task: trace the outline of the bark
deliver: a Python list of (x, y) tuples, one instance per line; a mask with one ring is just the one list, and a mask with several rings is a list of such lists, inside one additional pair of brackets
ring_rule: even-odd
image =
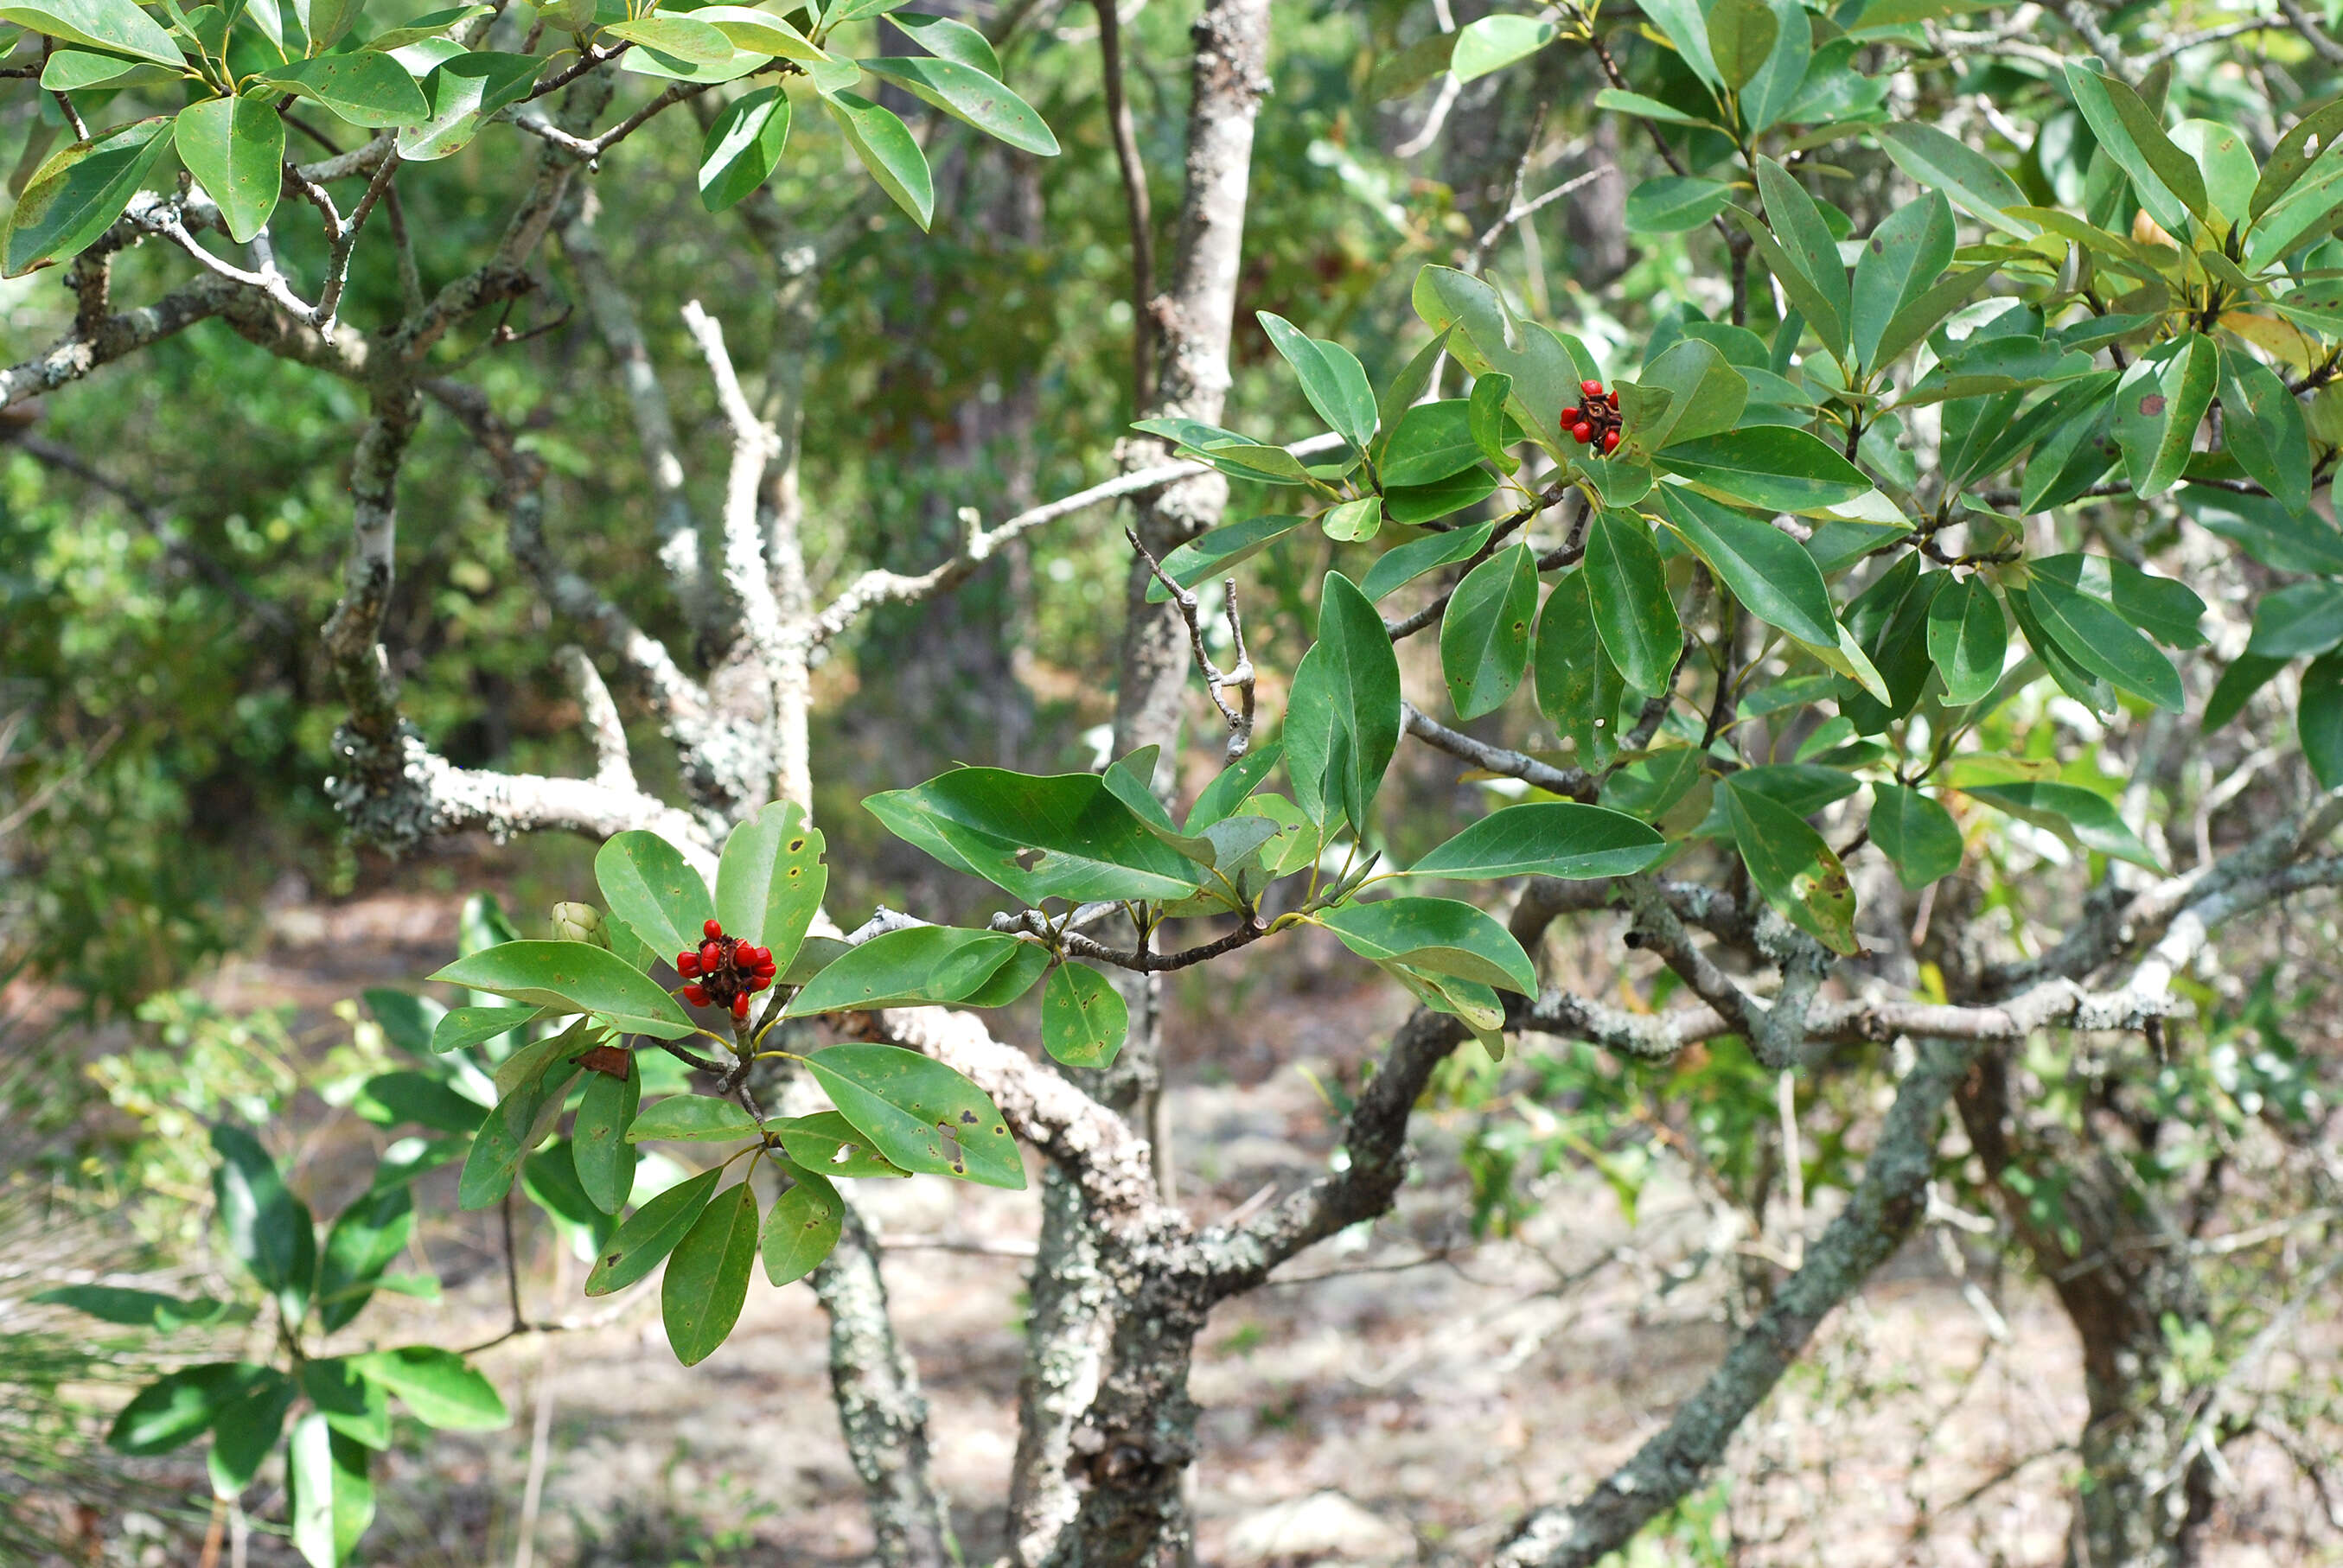
[(2083, 1471), (2069, 1533), (2066, 1562), (2077, 1568), (2178, 1568), (2197, 1561), (2202, 1528), (2211, 1513), (2214, 1475), (2206, 1457), (2189, 1450), (2195, 1392), (2176, 1377), (2166, 1321), (2183, 1326), (2204, 1322), (2210, 1304), (2187, 1253), (2187, 1237), (2108, 1150), (2087, 1139), (2077, 1146), (2029, 1127), (2012, 1098), (2010, 1050), (2000, 1047), (1986, 1056), (1958, 1097), (1962, 1119), (2016, 1237), (2054, 1291), (2081, 1342), (2088, 1415), (2077, 1445)]
[(875, 1242), (850, 1203), (840, 1241), (810, 1279), (830, 1319), (830, 1367), (833, 1395), (848, 1452), (867, 1490), (877, 1561), (886, 1568), (943, 1568), (959, 1558), (943, 1498), (931, 1479), (926, 1422), (928, 1412), (912, 1362), (894, 1333)]
[(1923, 1046), (1918, 1061), (1906, 1076), (1864, 1175), (1843, 1210), (1706, 1382), (1630, 1461), (1572, 1506), (1541, 1510), (1523, 1522), (1497, 1556), (1498, 1568), (1590, 1568), (1693, 1489), (1724, 1453), (1735, 1432), (1795, 1362), (1820, 1322), (1903, 1243), (1924, 1213), (1926, 1185), (1934, 1169), (1940, 1111), (1968, 1067), (1973, 1046), (1936, 1040)]

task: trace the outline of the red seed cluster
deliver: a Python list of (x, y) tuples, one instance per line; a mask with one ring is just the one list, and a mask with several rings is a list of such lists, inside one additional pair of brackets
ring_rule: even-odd
[(751, 995), (772, 985), (778, 968), (770, 950), (724, 935), (720, 923), (712, 918), (704, 923), (702, 944), (695, 950), (688, 950), (676, 954), (676, 970), (687, 981), (682, 992), (684, 999), (695, 1006), (725, 1008), (737, 1019), (746, 1019)]
[(1621, 441), (1622, 417), (1619, 412), (1619, 398), (1616, 390), (1606, 393), (1598, 380), (1587, 379), (1581, 382), (1582, 401), (1575, 409), (1564, 409), (1561, 424), (1580, 445), (1594, 445), (1605, 456), (1614, 450)]

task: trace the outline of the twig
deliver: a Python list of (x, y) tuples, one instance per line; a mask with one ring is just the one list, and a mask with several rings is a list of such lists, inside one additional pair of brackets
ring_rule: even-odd
[(1146, 406), (1154, 382), (1153, 239), (1150, 195), (1123, 80), (1121, 21), (1116, 0), (1093, 0), (1100, 27), (1099, 36), (1105, 105), (1125, 201), (1132, 259), (1131, 291), (1134, 407)]
[[(1159, 560), (1142, 544), (1133, 528), (1125, 527), (1126, 540), (1178, 607), (1190, 633), (1193, 658), (1229, 730), (1223, 765), (1232, 765), (1245, 755), (1253, 731), (1255, 701), (1255, 672), (1245, 648), (1233, 578), (1224, 580), (1226, 617), (1238, 660), (1226, 673), (1221, 670), (1208, 654), (1202, 630), (1197, 596), (1167, 575)], [(1223, 693), (1232, 688), (1240, 699), (1232, 706)]]
[(1402, 719), (1404, 730), (1432, 746), (1488, 772), (1520, 779), (1540, 789), (1585, 803), (1592, 803), (1599, 794), (1596, 779), (1584, 769), (1557, 768), (1519, 752), (1493, 746), (1443, 726), (1409, 704), (1403, 704)]

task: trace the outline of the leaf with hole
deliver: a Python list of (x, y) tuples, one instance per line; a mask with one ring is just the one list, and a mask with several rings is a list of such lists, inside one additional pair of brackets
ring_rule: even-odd
[(612, 1293), (639, 1281), (669, 1254), (706, 1207), (721, 1175), (720, 1169), (702, 1172), (649, 1199), (620, 1224), (609, 1241), (601, 1250), (583, 1288), (588, 1297)]
[(807, 1059), (808, 1069), (848, 1121), (865, 1133), (889, 1161), (907, 1171), (956, 1176), (987, 1185), (1021, 1191), (1026, 1185), (1023, 1160), (996, 1106), (978, 1087), (952, 1068), (905, 1048), (885, 1044), (850, 1043), (829, 1048)]
[(1851, 955), (1859, 948), (1853, 929), (1855, 898), (1843, 863), (1817, 832), (1795, 811), (1762, 791), (1739, 783), (1739, 775), (1731, 775), (1721, 785), (1716, 795), (1752, 880), (1783, 916), (1835, 952)]
[(777, 1286), (788, 1284), (808, 1274), (830, 1253), (841, 1235), (844, 1207), (842, 1197), (828, 1180), (800, 1167), (786, 1166), (794, 1184), (776, 1200), (764, 1222), (759, 1247), (769, 1282)]
[(1111, 1066), (1123, 1042), (1128, 1028), (1128, 1005), (1105, 976), (1084, 965), (1066, 961), (1051, 970), (1041, 1000), (1041, 1024), (1043, 1045), (1053, 1059), (1071, 1067), (1101, 1069)]

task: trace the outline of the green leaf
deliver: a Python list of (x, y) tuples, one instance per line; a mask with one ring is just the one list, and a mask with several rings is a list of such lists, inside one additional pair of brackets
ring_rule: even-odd
[(322, 1412), (312, 1412), (296, 1422), (287, 1445), (288, 1503), (294, 1544), (312, 1568), (337, 1568), (347, 1561), (373, 1520), (376, 1503), (368, 1470), (368, 1450), (332, 1429)]
[(880, 1154), (872, 1140), (834, 1110), (802, 1118), (775, 1119), (768, 1123), (791, 1162), (833, 1178), (902, 1178), (911, 1174)]
[(572, 1131), (572, 1160), (579, 1187), (602, 1213), (618, 1214), (632, 1191), (638, 1161), (630, 1132), (639, 1107), (641, 1074), (630, 1068), (623, 1078), (589, 1070)]
[(1111, 1066), (1127, 1034), (1128, 1005), (1104, 975), (1084, 965), (1064, 962), (1051, 970), (1041, 1000), (1041, 1037), (1044, 1047), (1053, 1059), (1071, 1067), (1101, 1069)]
[(918, 926), (886, 933), (853, 947), (813, 978), (789, 1004), (785, 1016), (800, 1017), (832, 1011), (870, 1010), (900, 1005), (948, 1004), (965, 1000), (983, 988), (1016, 954), (1019, 940), (1011, 936), (941, 926)]
[(1360, 589), (1372, 601), (1379, 602), (1393, 591), (1426, 573), (1469, 559), (1486, 544), (1495, 526), (1492, 521), (1414, 538), (1383, 553), (1371, 567)]
[(1900, 312), (1934, 287), (1952, 261), (1956, 240), (1951, 209), (1942, 194), (1932, 194), (1926, 200), (1907, 205), (1878, 225), (1865, 244), (1855, 267), (1852, 288), (1850, 326), (1856, 363), (1866, 368), (1876, 368), (1878, 349), (1889, 325)]
[(1715, 492), (1721, 498), (1764, 510), (1814, 514), (1842, 506), (1867, 493), (1873, 487), (1860, 470), (1805, 429), (1784, 426), (1754, 426), (1673, 446), (1659, 457), (1660, 464), (1696, 486)]
[(2022, 780), (2014, 782), (1962, 786), (1962, 792), (2021, 819), (2053, 829), (2086, 849), (2162, 872), (2161, 863), (2122, 819), (2113, 804), (2103, 797), (2080, 787), (2049, 781)]
[(755, 90), (728, 104), (709, 126), (703, 140), (698, 181), (703, 208), (712, 213), (728, 210), (762, 185), (777, 165), (786, 144), (790, 120), (789, 102), (777, 85)]
[(583, 1021), (559, 1036), (522, 1048), (499, 1066), (496, 1078), (501, 1099), (474, 1139), (458, 1184), (459, 1206), (471, 1211), (500, 1201), (510, 1189), (525, 1155), (538, 1143), (578, 1070), (575, 1059), (596, 1037)]
[(735, 45), (720, 31), (710, 24), (680, 15), (660, 15), (623, 20), (607, 25), (603, 32), (691, 65), (719, 65), (731, 60)]
[(584, 1286), (585, 1295), (593, 1296), (610, 1294), (641, 1280), (672, 1251), (705, 1209), (722, 1173), (720, 1168), (700, 1173), (650, 1198), (622, 1223), (608, 1243), (602, 1248)]
[(699, 6), (689, 12), (689, 19), (713, 25), (737, 49), (765, 56), (779, 57), (818, 67), (850, 67), (848, 63), (838, 61), (787, 21), (771, 12), (744, 5), (719, 5)]
[(219, 1123), (211, 1130), (211, 1146), (221, 1158), (213, 1182), (220, 1221), (227, 1235), (230, 1250), (263, 1288), (275, 1295), (288, 1320), (297, 1323), (305, 1316), (317, 1266), (317, 1240), (309, 1209), (286, 1189), (274, 1161), (249, 1133), (229, 1123)]
[(332, 1430), (377, 1452), (388, 1449), (391, 1432), (387, 1389), (359, 1373), (342, 1357), (308, 1360), (302, 1364), (300, 1385)]
[(1852, 924), (1856, 902), (1844, 866), (1818, 833), (1793, 809), (1742, 781), (1738, 774), (1725, 778), (1716, 794), (1752, 880), (1783, 916), (1837, 953), (1853, 954), (1858, 947)]
[(1869, 822), (1872, 837), (1895, 867), (1905, 888), (1916, 891), (1957, 869), (1963, 855), (1963, 842), (1959, 829), (1944, 805), (1915, 789), (1885, 780), (1873, 783), (1874, 805)]
[(1177, 898), (1193, 890), (1202, 873), (1179, 851), (1163, 842), (1094, 774), (1034, 776), (990, 768), (961, 768), (910, 789), (877, 793), (863, 805), (896, 835), (956, 869), (987, 879), (1031, 905), (1054, 896), (1077, 904), (1100, 900)]
[(940, 56), (874, 56), (860, 62), (866, 69), (910, 91), (914, 95), (993, 137), (1029, 154), (1054, 157), (1061, 150), (1057, 139), (1039, 114), (1019, 95), (988, 74), (959, 61)]
[(735, 828), (726, 841), (720, 859), (714, 911), (728, 934), (772, 950), (776, 964), (785, 970), (797, 952), (825, 897), (828, 877), (823, 834), (806, 824), (803, 807), (794, 802), (767, 804), (752, 819)]
[(1605, 766), (1618, 748), (1616, 719), (1626, 685), (1603, 645), (1594, 617), (1586, 572), (1583, 569), (1566, 574), (1549, 593), (1540, 618), (1534, 658), (1538, 705), (1565, 743), (1573, 748), (1578, 766), (1592, 769)]
[(0, 256), (4, 256), (5, 276), (18, 276), (46, 261), (74, 256), (96, 240), (119, 216), (156, 162), (172, 146), (172, 122), (166, 118), (152, 118), (133, 123), (52, 153), (27, 182), (0, 236)]
[(1714, 120), (1694, 116), (1660, 100), (1629, 91), (1606, 87), (1596, 93), (1595, 107), (1644, 119), (1729, 134)]
[(207, 1468), (216, 1496), (227, 1499), (238, 1498), (251, 1484), (284, 1431), (285, 1420), (298, 1392), (292, 1380), (273, 1368), (251, 1387), (220, 1407), (213, 1422), (213, 1442), (207, 1455)]
[(1418, 525), (1434, 522), (1478, 503), (1497, 489), (1499, 480), (1486, 467), (1474, 466), (1435, 484), (1420, 487), (1389, 487), (1384, 493), (1384, 512), (1392, 522), (1406, 525)]
[(2065, 66), (2066, 79), (2077, 105), (2103, 149), (2129, 177), (2141, 204), (2168, 233), (2185, 236), (2190, 214), (2207, 219), (2212, 215), (2200, 169), (2167, 136), (2158, 116), (2128, 85), (2070, 63)]
[(1200, 794), (1182, 826), (1182, 832), (1196, 835), (1235, 813), (1282, 757), (1282, 742), (1252, 746), (1242, 759), (1227, 766)]
[(1021, 1191), (1027, 1184), (1022, 1159), (998, 1110), (984, 1093), (955, 1070), (910, 1050), (887, 1044), (849, 1043), (831, 1047), (807, 1059), (807, 1068), (847, 1120), (867, 1135), (890, 1162), (908, 1171), (952, 1175), (994, 1187)]
[(1321, 913), (1316, 919), (1355, 953), (1376, 961), (1397, 961), (1440, 975), (1452, 975), (1528, 995), (1536, 994), (1536, 973), (1527, 956), (1503, 925), (1473, 905), (1455, 900), (1417, 897), (1403, 897), (1366, 903), (1347, 904)]
[(1360, 829), (1379, 789), (1400, 735), (1401, 688), (1396, 655), (1381, 617), (1363, 593), (1340, 573), (1328, 573), (1322, 594), (1317, 641), (1304, 658), (1290, 694), (1285, 735), (1286, 762), (1298, 802), (1313, 821), (1324, 822), (1335, 809)]
[(1637, 515), (1606, 508), (1597, 513), (1588, 534), (1584, 567), (1594, 621), (1604, 649), (1631, 690), (1653, 696), (1665, 689), (1683, 648), (1683, 633), (1649, 526)]
[(715, 904), (699, 873), (686, 863), (676, 847), (655, 833), (631, 829), (615, 835), (601, 846), (595, 858), (596, 879), (613, 917), (627, 926), (644, 944), (670, 962), (680, 951), (698, 949), (702, 940), (704, 922), (717, 914)]
[(1838, 629), (1828, 591), (1819, 568), (1801, 544), (1763, 520), (1726, 508), (1684, 489), (1671, 486), (1661, 487), (1662, 505), (1672, 526), (1745, 608), (1759, 618), (1807, 643), (1835, 644)]
[(315, 101), (350, 124), (371, 128), (400, 128), (422, 124), (430, 117), (430, 106), (411, 75), (388, 55), (375, 50), (360, 50), (294, 61), (268, 71), (259, 79), (270, 85)]
[(935, 55), (954, 60), (998, 79), (1005, 75), (993, 47), (980, 30), (954, 19), (920, 12), (898, 11), (888, 15), (887, 22)]
[(2240, 131), (2209, 120), (2192, 119), (2182, 122), (2172, 134), (2173, 143), (2203, 174), (2211, 217), (2222, 226), (2233, 228), (2249, 217), (2249, 203), (2260, 173)]
[(468, 1134), (477, 1131), (486, 1109), (437, 1079), (420, 1072), (397, 1071), (375, 1076), (362, 1083), (350, 1107), (365, 1119), (388, 1128), (408, 1121), (443, 1133)]
[(2307, 114), (2281, 136), (2263, 166), (2248, 206), (2248, 216), (2257, 219), (2297, 182), (2316, 159), (2327, 155), (2337, 134), (2343, 133), (2343, 99), (2332, 99)]
[(1755, 77), (1775, 46), (1779, 32), (1779, 21), (1766, 0), (1717, 0), (1708, 8), (1705, 31), (1710, 54), (1724, 85), (1737, 92)]
[(1528, 667), (1533, 621), (1537, 610), (1538, 578), (1534, 553), (1519, 543), (1492, 557), (1468, 574), (1450, 599), (1443, 619), (1440, 644), (1443, 673), (1453, 705), (1460, 718), (1470, 719), (1495, 710), (1510, 697)]
[(2228, 665), (2207, 698), (2200, 723), (2200, 733), (2208, 735), (2227, 725), (2241, 712), (2249, 699), (2291, 661), (2244, 654)]
[(607, 1017), (618, 1030), (676, 1040), (693, 1032), (693, 1026), (678, 1003), (661, 987), (608, 950), (579, 942), (524, 940), (506, 943), (477, 952), (438, 970), (431, 979), (566, 1011)]
[(2264, 565), (2285, 571), (2343, 575), (2343, 533), (2310, 511), (2291, 512), (2273, 498), (2241, 495), (2207, 486), (2182, 485), (2174, 494), (2185, 512), (2208, 530), (2236, 544)]
[(405, 1251), (417, 1224), (411, 1190), (403, 1183), (369, 1191), (343, 1210), (328, 1231), (320, 1262), (317, 1287), (321, 1327), (329, 1333), (353, 1322), (364, 1308), (383, 1271)]
[(445, 37), (456, 28), (492, 12), (493, 7), (484, 4), (469, 4), (427, 13), (406, 25), (388, 29), (363, 45), (365, 50), (385, 52), (397, 50), (413, 44)]
[(186, 58), (168, 34), (132, 0), (42, 0), (37, 4), (0, 5), (0, 22), (13, 23), (31, 32), (108, 53), (128, 55), (174, 68), (185, 66)]
[(2298, 733), (2306, 759), (2318, 785), (2327, 790), (2343, 787), (2343, 657), (2330, 652), (2312, 661), (2303, 674), (2298, 712)]
[(1999, 271), (1995, 266), (1984, 266), (1947, 276), (1904, 305), (1887, 325), (1867, 367), (1874, 369), (1891, 364), (1927, 337), (1950, 313), (1963, 306)]
[(1279, 353), (1293, 369), (1307, 400), (1332, 431), (1342, 436), (1358, 451), (1364, 452), (1378, 428), (1379, 409), (1363, 367), (1351, 351), (1338, 344), (1309, 337), (1282, 317), (1265, 311), (1255, 315)]
[(1645, 368), (1640, 383), (1622, 384), (1623, 407), (1654, 390), (1668, 394), (1659, 416), (1628, 414), (1624, 439), (1636, 449), (1646, 452), (1728, 430), (1740, 419), (1749, 397), (1749, 381), (1741, 371), (1726, 362), (1719, 349), (1706, 341), (1688, 337), (1667, 347)]
[(435, 1430), (488, 1431), (507, 1427), (510, 1419), (504, 1402), (490, 1382), (455, 1352), (435, 1346), (413, 1345), (348, 1357), (351, 1369), (397, 1395), (417, 1420)]
[(432, 1052), (434, 1033), (447, 1013), (438, 1002), (406, 991), (388, 988), (368, 988), (360, 997), (381, 1028), (387, 1040), (396, 1048), (419, 1058)]
[(2127, 475), (2136, 495), (2144, 499), (2163, 493), (2177, 482), (2187, 461), (2195, 436), (2214, 393), (2221, 357), (2211, 339), (2193, 331), (2182, 340), (2177, 351), (2160, 364), (2143, 358), (2127, 370), (2115, 393), (2114, 432), (2123, 450)]
[[(1452, 268), (1428, 266), (1419, 270), (1411, 295), (1417, 314), (1436, 331), (1450, 331), (1449, 349), (1455, 361), (1474, 377), (1498, 371), (1512, 378), (1512, 397), (1507, 407), (1524, 430), (1559, 456), (1568, 444), (1557, 423), (1560, 412), (1579, 403), (1579, 381), (1600, 375), (1600, 368), (1584, 346), (1535, 322), (1514, 318), (1489, 283)], [(1393, 498), (1390, 510), (1394, 520), (1410, 521)], [(1484, 476), (1483, 496), (1494, 482)]]
[(759, 1249), (759, 1219), (754, 1191), (745, 1179), (710, 1201), (674, 1251), (661, 1285), (662, 1319), (670, 1345), (682, 1365), (698, 1365), (721, 1345), (738, 1322)]
[(141, 1390), (118, 1413), (106, 1439), (110, 1447), (130, 1455), (149, 1456), (172, 1452), (207, 1430), (221, 1411), (279, 1375), (271, 1368), (240, 1362), (200, 1364), (173, 1372)]
[(2324, 653), (2343, 642), (2343, 583), (2318, 581), (2292, 584), (2263, 597), (2256, 609), (2254, 628), (2246, 651), (2254, 657), (2268, 658), (2288, 658)]
[(2182, 711), (2187, 696), (2171, 661), (2101, 598), (2039, 575), (2027, 587), (2030, 606), (2044, 627), (2071, 659), (2094, 675), (2172, 712)]
[(1933, 126), (1914, 120), (1887, 125), (1878, 131), (1880, 143), (1896, 166), (1917, 183), (1942, 193), (1989, 226), (2021, 240), (2035, 234), (2033, 226), (2009, 216), (2004, 209), (2026, 205), (2026, 196), (2014, 180), (1986, 156)]
[(862, 165), (886, 193), (925, 230), (931, 220), (934, 197), (932, 178), (927, 161), (908, 127), (891, 112), (850, 91), (824, 93), (824, 103)]
[(2288, 513), (2298, 515), (2309, 510), (2311, 460), (2307, 427), (2299, 402), (2275, 373), (2241, 348), (2230, 344), (2220, 350), (2222, 426), (2224, 442), (2248, 477), (2269, 490)]
[(746, 1111), (727, 1100), (706, 1094), (688, 1093), (665, 1098), (638, 1111), (624, 1139), (628, 1143), (667, 1141), (729, 1141), (759, 1136), (759, 1124)]
[[(1759, 67), (1739, 94), (1740, 118), (1752, 136), (1773, 126), (1807, 97), (1808, 76), (1814, 57), (1814, 26), (1801, 0), (1767, 0), (1777, 24), (1776, 35)], [(1817, 102), (1811, 119), (1845, 117)]]
[(1826, 317), (1810, 317), (1810, 322), (1833, 349), (1843, 353), (1846, 346), (1845, 326), (1851, 312), (1851, 294), (1847, 273), (1834, 236), (1805, 188), (1775, 160), (1761, 155), (1755, 164), (1758, 190), (1769, 222), (1794, 267), (1829, 307)]
[(1483, 456), (1471, 427), (1471, 405), (1467, 399), (1458, 398), (1419, 404), (1406, 410), (1385, 445), (1378, 470), (1383, 484), (1408, 487), (1433, 483), (1472, 467)]
[(1592, 805), (1547, 801), (1505, 806), (1468, 827), (1417, 861), (1409, 874), (1483, 879), (1524, 875), (1587, 879), (1629, 875), (1653, 868), (1671, 851), (1659, 834), (1632, 816)]
[(543, 1016), (546, 1010), (532, 1006), (463, 1007), (448, 1010), (432, 1030), (429, 1050), (441, 1054), (468, 1049), (509, 1033)]
[(525, 97), (545, 63), (533, 55), (477, 49), (451, 56), (432, 71), (425, 85), (431, 109), (427, 121), (401, 128), (397, 140), (401, 157), (407, 162), (433, 161), (449, 156), (471, 143), (497, 111)]
[(236, 1310), (211, 1298), (183, 1299), (145, 1290), (89, 1284), (53, 1287), (27, 1297), (29, 1302), (65, 1306), (109, 1322), (127, 1326), (171, 1331), (190, 1326), (207, 1326), (230, 1321)]
[(2258, 271), (2286, 256), (2328, 225), (2338, 205), (2343, 203), (2343, 159), (2328, 156), (2318, 160), (2287, 195), (2258, 217), (2247, 237), (2243, 258), (2246, 266)]
[(1339, 504), (1322, 512), (1318, 520), (1328, 538), (1345, 543), (1361, 542), (1373, 538), (1380, 529), (1383, 519), (1381, 502), (1377, 497), (1370, 495)]
[(1522, 440), (1523, 433), (1504, 409), (1512, 395), (1512, 378), (1503, 373), (1493, 370), (1476, 378), (1468, 399), (1467, 429), (1483, 457), (1510, 475), (1519, 465), (1507, 449)]
[(1378, 426), (1386, 443), (1409, 407), (1413, 407), (1429, 387), (1433, 369), (1443, 362), (1450, 333), (1437, 329), (1430, 340), (1418, 349), (1385, 389), (1378, 402)]
[(1521, 15), (1497, 14), (1482, 17), (1457, 28), (1448, 68), (1460, 83), (1467, 83), (1495, 72), (1542, 49), (1559, 35), (1552, 22)]
[(2003, 610), (1992, 589), (1979, 578), (1974, 576), (1949, 583), (1930, 604), (1926, 625), (1928, 654), (1941, 674), (1948, 705), (1960, 706), (1981, 700), (1997, 686), (2006, 659), (2007, 630)]
[(1674, 48), (1693, 73), (1713, 90), (1721, 92), (1724, 85), (1718, 66), (1710, 52), (1705, 15), (1699, 0), (1645, 0), (1638, 6)]
[(794, 1183), (775, 1202), (765, 1221), (759, 1248), (768, 1277), (775, 1286), (786, 1285), (808, 1274), (831, 1252), (841, 1234), (845, 1202), (832, 1183), (813, 1172), (793, 1166), (789, 1169)]
[[(1269, 515), (1224, 525), (1182, 544), (1164, 556), (1161, 564), (1165, 574), (1182, 588), (1191, 588), (1208, 578), (1222, 575), (1307, 522), (1308, 518), (1293, 515)], [(1168, 602), (1171, 596), (1161, 581), (1151, 579), (1147, 591), (1148, 603)]]
[(2035, 558), (2027, 563), (2033, 577), (2052, 580), (2107, 602), (2125, 620), (2170, 647), (2199, 647), (2207, 640), (2197, 625), (2207, 610), (2204, 601), (2184, 584), (2170, 578), (2152, 576), (2125, 562), (2103, 556), (2072, 553)]

